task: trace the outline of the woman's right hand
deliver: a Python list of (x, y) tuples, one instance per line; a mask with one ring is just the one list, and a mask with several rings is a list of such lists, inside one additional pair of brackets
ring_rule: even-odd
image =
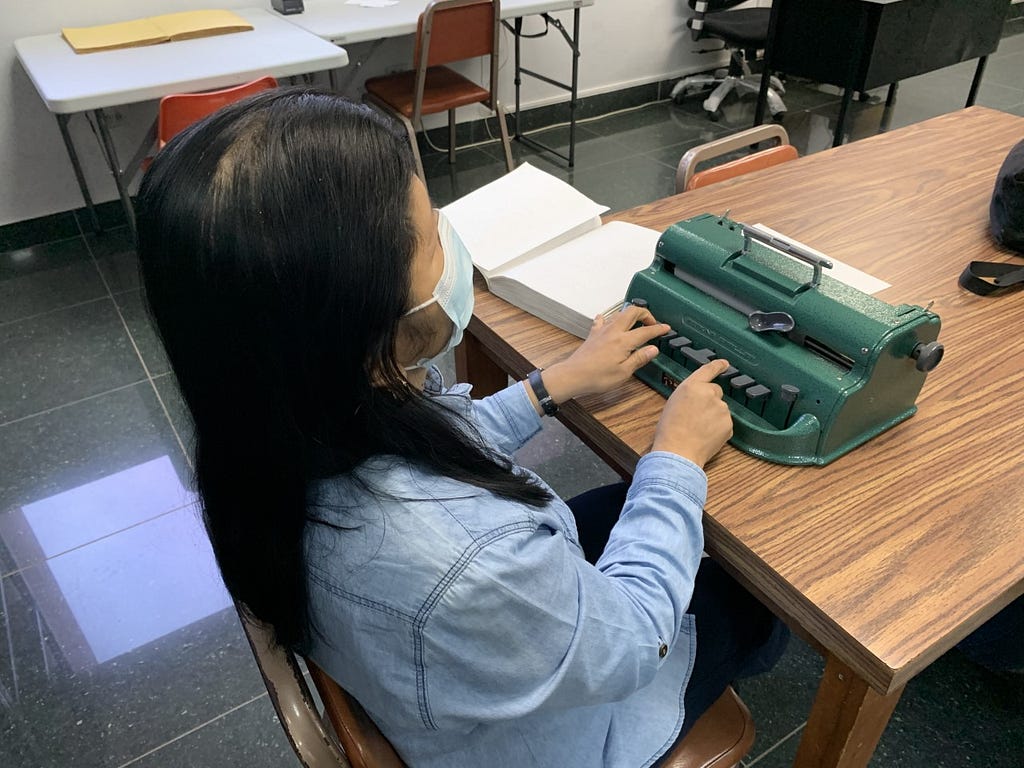
[(672, 452), (684, 457), (701, 467), (717, 452), (733, 434), (731, 412), (723, 399), (722, 387), (712, 382), (730, 366), (726, 360), (719, 359), (706, 364), (691, 374), (679, 385), (667, 400), (655, 432), (652, 450)]

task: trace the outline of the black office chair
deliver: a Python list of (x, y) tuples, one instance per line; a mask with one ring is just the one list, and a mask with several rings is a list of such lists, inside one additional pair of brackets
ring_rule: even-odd
[[(732, 51), (728, 69), (717, 70), (713, 75), (695, 75), (684, 78), (674, 85), (671, 95), (677, 102), (686, 96), (713, 86), (713, 90), (702, 105), (711, 120), (718, 120), (721, 103), (730, 92), (758, 93), (761, 79), (752, 76), (749, 61), (755, 59), (757, 50), (766, 48), (771, 8), (746, 8), (731, 10), (746, 0), (687, 0), (694, 14), (687, 22), (694, 41), (714, 38), (722, 41)], [(780, 80), (772, 75), (767, 99), (769, 111), (776, 120), (780, 120), (787, 110), (781, 96), (785, 91)]]

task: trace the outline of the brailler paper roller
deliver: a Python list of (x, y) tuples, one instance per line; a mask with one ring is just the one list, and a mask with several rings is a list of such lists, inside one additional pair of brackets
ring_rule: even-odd
[(648, 307), (656, 318), (673, 329), (657, 341), (661, 353), (635, 375), (665, 396), (693, 371), (715, 357), (727, 357), (732, 367), (719, 379), (734, 420), (733, 446), (761, 458), (783, 464), (826, 464), (914, 414), (916, 398), (928, 372), (940, 362), (944, 348), (937, 341), (941, 319), (927, 309), (906, 304), (894, 306), (827, 276), (832, 263), (782, 238), (772, 237), (724, 217), (707, 214), (674, 224), (660, 238), (652, 265), (633, 276), (625, 300)]

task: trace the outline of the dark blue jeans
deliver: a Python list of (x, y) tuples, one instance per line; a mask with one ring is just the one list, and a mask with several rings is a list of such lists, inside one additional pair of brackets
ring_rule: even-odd
[(958, 644), (957, 648), (974, 662), (994, 672), (1009, 672), (1024, 673), (1024, 597), (1019, 597), (995, 616)]
[[(772, 668), (784, 652), (789, 635), (787, 628), (716, 563), (705, 557), (700, 564), (688, 612), (696, 618), (697, 646), (694, 668), (684, 696), (685, 717), (680, 739), (686, 734), (697, 720), (735, 680), (764, 672)], [(592, 490), (566, 501), (574, 515), (586, 558), (592, 564), (599, 558), (624, 504), (628, 485), (621, 483)]]

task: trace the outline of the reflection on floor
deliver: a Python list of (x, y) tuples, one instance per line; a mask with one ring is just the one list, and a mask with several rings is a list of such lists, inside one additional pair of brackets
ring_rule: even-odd
[[(196, 519), (182, 445), (188, 445), (188, 425), (161, 351), (141, 306), (132, 252), (123, 229), (83, 235), (74, 213), (48, 220), (46, 227), (16, 226), (0, 229), (0, 650), (0, 765), (10, 768), (34, 766), (297, 766), (275, 718)], [(1024, 680), (987, 674), (951, 651), (909, 684), (871, 764), (880, 767), (954, 768), (973, 764), (1017, 768), (1024, 765)], [(517, 161), (529, 160), (617, 210), (671, 194), (676, 161), (687, 148), (751, 124), (752, 100), (732, 97), (717, 124), (703, 116), (697, 99), (677, 106), (666, 101), (585, 123), (580, 127), (576, 169), (570, 171), (517, 144)], [(822, 666), (819, 656), (796, 640), (775, 672), (741, 686), (759, 729), (747, 766), (790, 765)], [(847, 125), (850, 141), (957, 109), (965, 97), (974, 67), (967, 64), (903, 82), (892, 111), (884, 111), (884, 89), (853, 105)], [(564, 497), (618, 478), (555, 421), (518, 458), (541, 471)], [(791, 81), (787, 84), (785, 125), (802, 154), (828, 148), (839, 99), (835, 89)], [(504, 172), (499, 150), (493, 145), (467, 148), (452, 167), (443, 153), (424, 157), (433, 198), (441, 205)], [(990, 61), (978, 103), (1024, 116), (1024, 35), (1008, 35)], [(568, 131), (559, 127), (545, 132), (546, 142), (565, 147)]]

